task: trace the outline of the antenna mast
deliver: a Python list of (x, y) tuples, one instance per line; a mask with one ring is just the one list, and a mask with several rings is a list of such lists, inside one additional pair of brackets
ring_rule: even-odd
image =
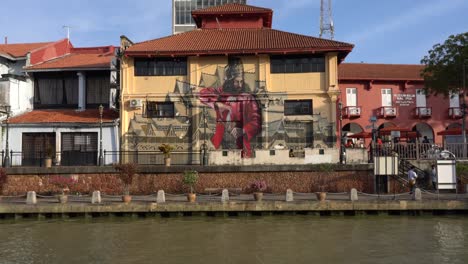
[(321, 5), (320, 12), (321, 10), (320, 21), (320, 32), (319, 37), (322, 38), (334, 39), (334, 26), (332, 16), (332, 0), (321, 0)]

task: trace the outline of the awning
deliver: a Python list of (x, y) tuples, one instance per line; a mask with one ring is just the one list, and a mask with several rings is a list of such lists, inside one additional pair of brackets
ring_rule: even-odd
[[(441, 136), (452, 135), (462, 135), (462, 129), (460, 128), (453, 128), (449, 129), (437, 132), (437, 135), (443, 135)], [(468, 134), (468, 129), (465, 130), (467, 131), (466, 133)]]
[(362, 131), (351, 135), (346, 136), (349, 138), (372, 138), (372, 134), (373, 133), (369, 132)]

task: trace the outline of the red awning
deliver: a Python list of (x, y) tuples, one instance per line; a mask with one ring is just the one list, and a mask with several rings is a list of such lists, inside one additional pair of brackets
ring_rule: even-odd
[[(437, 132), (437, 135), (444, 135), (442, 136), (451, 135), (462, 135), (462, 129), (460, 128), (453, 128), (449, 129)], [(468, 129), (466, 129), (467, 133), (468, 135)]]
[(346, 136), (349, 138), (371, 138), (373, 133), (369, 132), (362, 131), (351, 135)]
[(396, 126), (392, 126), (390, 127), (386, 127), (379, 130), (381, 132), (389, 132), (393, 131), (408, 132), (412, 131), (411, 129), (407, 128), (403, 128)]

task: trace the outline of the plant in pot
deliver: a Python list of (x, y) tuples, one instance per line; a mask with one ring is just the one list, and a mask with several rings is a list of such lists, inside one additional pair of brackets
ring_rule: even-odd
[(49, 179), (49, 183), (55, 186), (59, 189), (59, 193), (57, 196), (59, 202), (62, 203), (67, 203), (68, 199), (68, 195), (67, 195), (77, 182), (77, 179), (76, 179), (72, 177), (68, 177), (56, 175), (57, 176), (53, 176)]
[(194, 170), (186, 170), (188, 171), (184, 171), (182, 180), (184, 185), (189, 186), (190, 188), (190, 193), (187, 194), (187, 198), (189, 202), (195, 202), (196, 198), (196, 194), (194, 192), (194, 185), (197, 183), (198, 179), (198, 172)]
[(323, 172), (321, 173), (315, 177), (313, 179), (311, 186), (311, 191), (316, 193), (317, 199), (317, 200), (321, 201), (325, 201), (326, 199), (327, 191), (328, 187), (329, 189), (330, 175), (333, 170), (333, 167), (329, 164), (323, 164), (319, 166), (319, 171)]
[(164, 154), (164, 158), (165, 166), (170, 166), (171, 164), (171, 152), (173, 151), (174, 147), (168, 144), (164, 144), (166, 143), (162, 144), (157, 148)]
[(253, 194), (255, 201), (262, 201), (263, 197), (263, 192), (266, 191), (267, 187), (267, 185), (266, 181), (262, 180), (255, 180), (250, 184), (250, 188)]
[(115, 170), (119, 171), (118, 172), (118, 176), (121, 181), (123, 185), (123, 193), (122, 200), (125, 204), (131, 202), (132, 197), (130, 195), (130, 186), (132, 185), (134, 177), (136, 174), (138, 169), (137, 164), (133, 163), (121, 163), (123, 164), (118, 164), (114, 165)]
[(52, 165), (52, 161), (55, 155), (55, 152), (52, 146), (48, 146), (45, 153), (45, 166), (46, 168), (50, 168)]

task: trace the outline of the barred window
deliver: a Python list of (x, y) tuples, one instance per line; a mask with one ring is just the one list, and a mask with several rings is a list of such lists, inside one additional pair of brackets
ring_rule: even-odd
[(312, 110), (312, 100), (286, 100), (284, 104), (284, 115), (312, 115), (313, 111)]
[(174, 106), (174, 102), (148, 102), (146, 108), (146, 113), (147, 117), (154, 118), (167, 117), (171, 118), (175, 116)]
[(145, 59), (139, 58), (135, 60), (135, 76), (166, 76), (187, 75), (187, 62), (186, 58), (167, 58)]
[(324, 56), (295, 55), (290, 55), (286, 56), (270, 56), (271, 66), (271, 73), (295, 73), (318, 72), (325, 72), (325, 60)]

